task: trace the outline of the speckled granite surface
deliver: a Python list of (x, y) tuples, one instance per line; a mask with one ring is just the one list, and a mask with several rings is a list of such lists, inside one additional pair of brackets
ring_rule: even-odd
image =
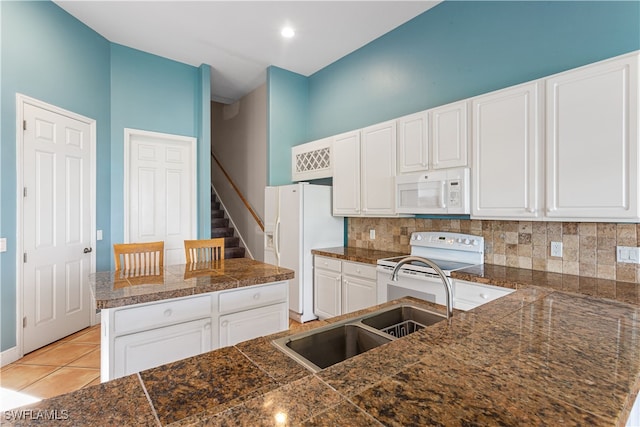
[(312, 254), (341, 259), (349, 261), (365, 263), (371, 264), (375, 264), (378, 259), (401, 256), (406, 254), (395, 252), (361, 248), (349, 247), (344, 247), (339, 247), (316, 249), (311, 250)]
[[(232, 426), (283, 425), (340, 426), (419, 425), (541, 425), (607, 426), (624, 425), (640, 385), (640, 305), (560, 290), (552, 283), (536, 282), (538, 286), (519, 280), (508, 283), (511, 272), (505, 270), (503, 279), (516, 292), (467, 312), (456, 311), (451, 321), (444, 321), (313, 374), (290, 359), (271, 345), (271, 340), (288, 332), (261, 338), (152, 369), (124, 378), (30, 405), (30, 411), (66, 411), (68, 418), (55, 425), (160, 425), (183, 426), (226, 425)], [(406, 297), (407, 302), (443, 312), (443, 307)], [(324, 325), (367, 312), (374, 308), (314, 324)], [(10, 425), (22, 425), (4, 416), (4, 422)]]
[(127, 272), (99, 272), (90, 276), (90, 285), (98, 309), (114, 308), (126, 305), (149, 302), (254, 285), (258, 284), (293, 279), (294, 271), (246, 258), (234, 258), (201, 264), (168, 266), (155, 275), (137, 275)]

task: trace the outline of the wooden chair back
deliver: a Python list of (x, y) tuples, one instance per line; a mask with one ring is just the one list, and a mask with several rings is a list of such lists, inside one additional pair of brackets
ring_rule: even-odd
[(116, 270), (123, 270), (150, 271), (163, 268), (164, 263), (164, 241), (157, 242), (120, 244), (113, 244)]
[(224, 238), (213, 238), (215, 239), (195, 240), (185, 240), (184, 242), (186, 259), (187, 264), (206, 262), (217, 260), (223, 260), (225, 247)]

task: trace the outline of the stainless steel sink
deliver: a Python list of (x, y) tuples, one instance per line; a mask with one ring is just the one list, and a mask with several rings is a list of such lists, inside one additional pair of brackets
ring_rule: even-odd
[(391, 341), (392, 339), (368, 330), (356, 324), (342, 324), (340, 325), (333, 325), (282, 339), (284, 347), (278, 346), (296, 360), (315, 372), (328, 367)]
[(395, 337), (402, 337), (428, 326), (432, 325), (446, 319), (445, 315), (407, 305), (403, 305), (398, 307), (375, 313), (361, 319), (362, 323)]
[(340, 362), (445, 319), (445, 315), (421, 309), (410, 305), (403, 304), (381, 310), (362, 316), (326, 326), (273, 340), (275, 346), (290, 357), (310, 370), (316, 372)]

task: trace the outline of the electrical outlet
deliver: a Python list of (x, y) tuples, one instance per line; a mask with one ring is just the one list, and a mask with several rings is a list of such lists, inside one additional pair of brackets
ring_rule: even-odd
[(640, 247), (633, 247), (617, 246), (616, 248), (617, 262), (640, 264)]
[(562, 257), (562, 242), (553, 242), (552, 240), (551, 245), (551, 256), (554, 257)]
[(375, 229), (370, 229), (370, 238), (371, 240), (375, 240)]

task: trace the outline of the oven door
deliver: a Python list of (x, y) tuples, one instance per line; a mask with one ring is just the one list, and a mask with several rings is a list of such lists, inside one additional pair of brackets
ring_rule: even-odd
[(446, 294), (444, 286), (441, 280), (438, 276), (431, 276), (420, 273), (411, 272), (406, 272), (401, 269), (398, 275), (398, 281), (391, 281), (391, 271), (384, 269), (378, 268), (377, 273), (377, 291), (378, 303), (386, 302), (406, 296), (411, 296), (441, 305), (446, 305)]

